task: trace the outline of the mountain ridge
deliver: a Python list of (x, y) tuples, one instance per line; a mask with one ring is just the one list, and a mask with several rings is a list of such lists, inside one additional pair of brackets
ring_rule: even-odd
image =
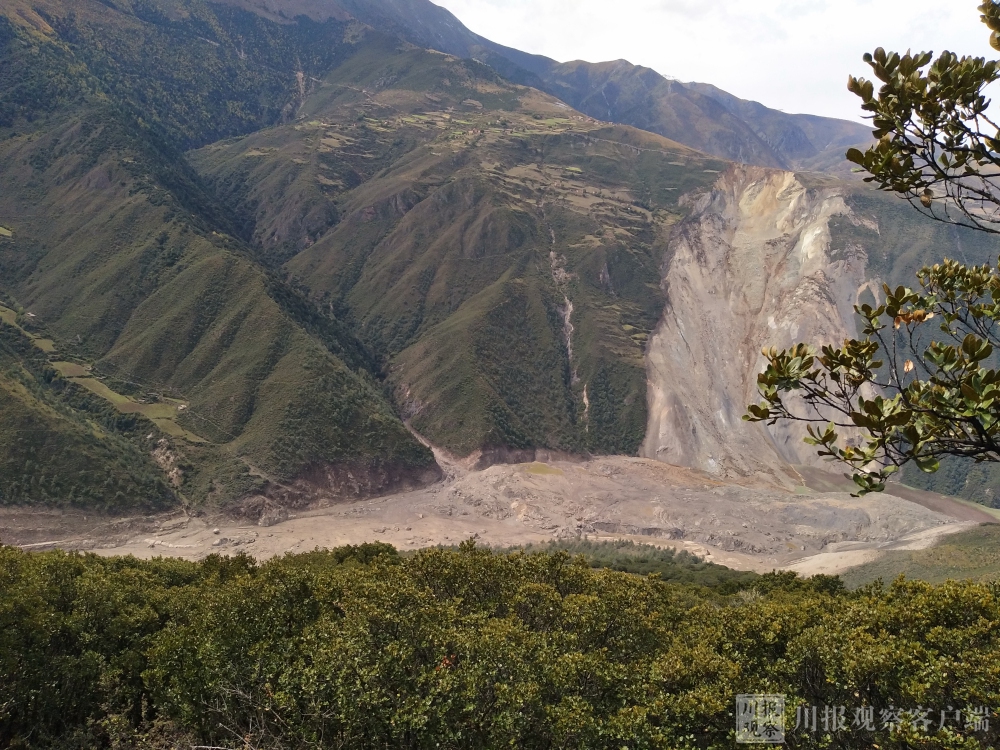
[(851, 173), (843, 155), (847, 148), (871, 141), (871, 127), (848, 121), (801, 114), (787, 114), (755, 102), (740, 99), (709, 84), (683, 83), (624, 60), (593, 63), (577, 60), (564, 63), (501, 45), (469, 30), (450, 11), (425, 0), (223, 0), (234, 5), (290, 18), (300, 14), (316, 19), (351, 16), (371, 26), (396, 33), (419, 46), (486, 62), (511, 81), (540, 89), (559, 98), (585, 114), (606, 121), (630, 125), (653, 132), (715, 156), (765, 167), (830, 171), (845, 176)]

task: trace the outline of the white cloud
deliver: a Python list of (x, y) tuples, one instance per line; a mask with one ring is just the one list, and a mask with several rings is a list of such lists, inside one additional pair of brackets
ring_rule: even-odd
[(902, 51), (911, 48), (994, 56), (976, 9), (981, 0), (694, 0), (439, 0), (434, 1), (452, 11), (472, 30), (502, 44), (563, 60), (582, 59), (594, 62), (622, 58), (680, 79), (712, 83), (736, 95), (784, 110), (856, 119), (862, 116), (856, 99), (846, 91), (846, 76), (867, 74), (861, 55), (879, 46)]

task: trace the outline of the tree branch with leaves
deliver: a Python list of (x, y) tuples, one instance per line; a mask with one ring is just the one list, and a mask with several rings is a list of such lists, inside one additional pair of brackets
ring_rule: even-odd
[[(991, 113), (986, 88), (1000, 79), (1000, 62), (946, 52), (934, 59), (930, 52), (900, 54), (879, 49), (864, 58), (882, 85), (876, 97), (873, 81), (849, 77), (848, 89), (862, 99), (862, 109), (871, 113), (877, 143), (865, 152), (851, 148), (846, 157), (870, 175), (864, 180), (906, 197), (917, 210), (933, 219), (1000, 234), (1000, 129)], [(990, 0), (979, 7), (983, 21), (991, 30), (991, 44), (1000, 51), (1000, 6)]]
[[(994, 351), (1000, 351), (1000, 270), (988, 266), (970, 267), (948, 259), (918, 272), (919, 289), (884, 287), (885, 304), (855, 306), (861, 322), (861, 338), (818, 350), (803, 343), (787, 350), (765, 349), (768, 367), (757, 379), (762, 403), (748, 407), (747, 421), (772, 424), (782, 421), (805, 423), (808, 442), (818, 448), (818, 454), (849, 466), (861, 494), (883, 490), (890, 476), (911, 461), (925, 472), (936, 472), (944, 456), (962, 456), (979, 461), (1000, 461), (1000, 373), (995, 366)], [(936, 220), (1000, 234), (1000, 127), (992, 120), (986, 88), (1000, 79), (1000, 62), (945, 53), (892, 54), (880, 49), (864, 56), (882, 85), (876, 97), (874, 82), (850, 77), (848, 88), (862, 99), (864, 110), (871, 113), (877, 142), (865, 152), (852, 148), (847, 155), (879, 189), (900, 194), (922, 213)], [(990, 0), (979, 7), (994, 48), (1000, 50), (1000, 5)]]

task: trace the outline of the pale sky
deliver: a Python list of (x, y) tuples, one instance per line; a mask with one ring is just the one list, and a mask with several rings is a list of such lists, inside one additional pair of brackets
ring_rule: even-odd
[(663, 0), (433, 0), (453, 12), (469, 29), (498, 43), (563, 61), (579, 59), (595, 62), (622, 58), (680, 80), (710, 83), (740, 97), (789, 112), (799, 112), (861, 120), (859, 101), (845, 90), (848, 74), (871, 76), (860, 56), (880, 46), (897, 51), (944, 51), (1000, 58), (988, 45), (988, 29), (979, 21), (978, 0)]

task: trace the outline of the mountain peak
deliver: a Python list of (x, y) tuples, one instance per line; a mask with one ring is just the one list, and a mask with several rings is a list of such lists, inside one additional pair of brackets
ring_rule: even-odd
[(500, 45), (469, 30), (453, 13), (427, 0), (223, 0), (229, 4), (286, 21), (303, 16), (313, 20), (354, 19), (376, 29), (397, 35), (418, 46), (484, 62), (510, 81), (539, 88), (591, 117), (644, 129), (714, 156), (758, 166), (835, 172), (847, 177), (850, 173), (844, 155), (848, 148), (870, 141), (870, 128), (857, 123), (810, 115), (790, 114), (736, 97), (710, 84), (685, 83), (624, 59), (598, 62), (575, 60), (564, 63)]

